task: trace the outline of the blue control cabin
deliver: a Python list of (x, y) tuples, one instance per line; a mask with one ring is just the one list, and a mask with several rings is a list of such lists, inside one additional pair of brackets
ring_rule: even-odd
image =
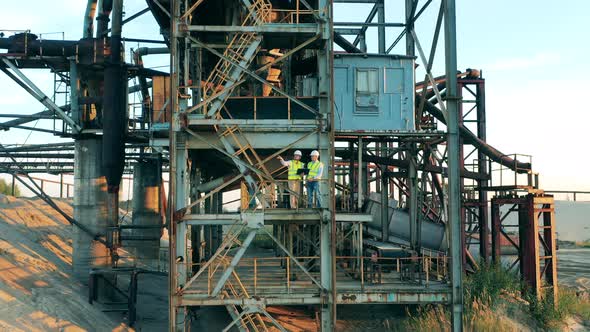
[(383, 131), (388, 132), (411, 131), (415, 130), (414, 93), (414, 57), (391, 55), (363, 54), (335, 54), (334, 62), (335, 106), (334, 120), (336, 130), (342, 132), (353, 131), (362, 132)]
[[(395, 55), (335, 53), (334, 58), (334, 92), (335, 96), (334, 119), (334, 127), (337, 132), (350, 134), (359, 133), (386, 133), (415, 131), (414, 91), (415, 87), (414, 74), (414, 57)], [(235, 89), (223, 106), (230, 112), (232, 119), (261, 120), (312, 120), (316, 118), (315, 114), (306, 109), (305, 104), (310, 109), (318, 109), (319, 84), (316, 74), (300, 75), (293, 79), (291, 84), (283, 84), (288, 73), (284, 72), (280, 74), (282, 88), (297, 96), (295, 101), (278, 94), (262, 95), (262, 88), (259, 82), (252, 82), (250, 90)], [(169, 112), (165, 104), (165, 90), (160, 93), (155, 93), (154, 102), (154, 110)], [(169, 115), (154, 114), (153, 118), (167, 123)], [(164, 87), (168, 84), (155, 84), (160, 81), (154, 80), (154, 91), (161, 91), (155, 87)], [(226, 112), (222, 111), (221, 115), (226, 118)]]

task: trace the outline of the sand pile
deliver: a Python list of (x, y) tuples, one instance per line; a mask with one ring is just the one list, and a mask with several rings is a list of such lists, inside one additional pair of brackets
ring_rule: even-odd
[[(72, 252), (71, 227), (67, 221), (39, 199), (20, 199), (0, 194), (0, 331), (104, 331), (109, 330), (124, 331), (129, 329), (119, 319), (115, 319), (102, 312), (100, 304), (90, 305), (87, 300), (87, 291), (71, 275), (72, 266), (71, 256)], [(64, 200), (55, 201), (67, 214), (72, 214), (72, 208), (69, 202)]]

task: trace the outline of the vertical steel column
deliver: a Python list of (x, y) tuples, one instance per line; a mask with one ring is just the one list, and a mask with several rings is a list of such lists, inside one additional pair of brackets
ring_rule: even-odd
[[(478, 216), (479, 220), (480, 256), (486, 263), (489, 259), (490, 252), (489, 247), (488, 203), (488, 194), (486, 190), (480, 189), (488, 185), (488, 180), (478, 180), (478, 188), (480, 188), (478, 192), (479, 211)], [(476, 84), (476, 97), (477, 119), (477, 136), (484, 141), (486, 141), (486, 125), (485, 92), (485, 84), (483, 81)], [(485, 154), (478, 148), (478, 172), (481, 174), (488, 174), (486, 158)]]
[[(60, 173), (60, 198), (61, 198), (65, 197), (63, 195), (63, 173)], [(14, 195), (14, 189), (13, 191), (13, 197)]]
[(405, 11), (406, 33), (405, 37), (406, 45), (406, 55), (413, 56), (415, 55), (415, 42), (413, 36), (411, 32), (414, 28), (414, 24), (413, 19), (411, 16), (413, 11), (413, 7), (416, 0), (405, 0)]
[(450, 231), (451, 278), (452, 296), (452, 331), (462, 331), (463, 297), (463, 290), (462, 279), (463, 269), (461, 257), (463, 248), (461, 241), (461, 215), (460, 168), (461, 160), (460, 155), (459, 128), (457, 88), (457, 76), (456, 21), (455, 0), (445, 0), (444, 5), (445, 64), (446, 70), (446, 106), (448, 114), (447, 129), (449, 192), (448, 224)]
[(170, 273), (169, 282), (169, 331), (185, 331), (189, 329), (186, 323), (186, 308), (177, 306), (181, 295), (177, 295), (177, 290), (185, 284), (187, 278), (185, 250), (186, 246), (185, 239), (186, 228), (183, 223), (176, 223), (175, 216), (177, 210), (186, 206), (185, 178), (187, 157), (186, 153), (185, 140), (181, 132), (180, 119), (180, 113), (186, 105), (186, 101), (179, 100), (177, 93), (181, 78), (180, 73), (182, 69), (180, 58), (185, 53), (178, 46), (183, 41), (178, 30), (181, 0), (173, 0), (171, 7), (171, 40), (170, 44), (171, 50), (171, 93), (171, 104), (173, 115), (171, 120), (169, 145), (170, 149), (169, 192), (168, 216), (169, 234), (169, 269)]
[(355, 206), (355, 202), (354, 198), (355, 188), (356, 179), (355, 174), (354, 159), (355, 161), (354, 152), (354, 142), (350, 141), (349, 144), (350, 157), (349, 166), (349, 181), (350, 195), (349, 199), (350, 203), (349, 209), (350, 207), (351, 212), (355, 212), (356, 211)]
[[(381, 165), (381, 220), (382, 232), (381, 237), (382, 241), (387, 242), (389, 239), (389, 183), (387, 173), (388, 170), (387, 165)], [(381, 156), (385, 158), (388, 152), (386, 141), (381, 143)]]
[(539, 249), (538, 222), (538, 218), (534, 210), (534, 196), (530, 194), (523, 198), (519, 206), (519, 246), (520, 268), (521, 276), (524, 281), (537, 296), (540, 296), (541, 280), (540, 276)]
[[(463, 244), (462, 255), (462, 264), (465, 269), (467, 266), (467, 253), (469, 250), (466, 231), (467, 223), (467, 212), (468, 210), (465, 205), (467, 200), (469, 200), (468, 196), (465, 192), (465, 179), (461, 176), (459, 189), (460, 187), (461, 198), (460, 202), (461, 206), (460, 210), (461, 224), (461, 243)], [(456, 95), (458, 101), (457, 106), (458, 108), (457, 113), (458, 125), (461, 126), (464, 124), (463, 102), (462, 104), (464, 83), (457, 84)], [(464, 148), (464, 140), (459, 136), (459, 169), (465, 169)]]
[[(202, 226), (195, 226), (191, 226), (190, 233), (192, 253), (191, 258), (193, 265), (191, 269), (192, 273), (196, 273), (201, 267), (198, 265), (203, 257), (201, 250), (201, 232)], [(195, 166), (194, 155), (191, 155), (193, 158), (191, 165), (190, 178), (191, 187), (190, 196), (191, 203), (199, 199), (200, 193), (197, 189), (193, 189), (202, 183), (201, 178), (201, 169)], [(200, 213), (200, 203), (192, 208), (191, 212), (196, 214)]]
[(379, 25), (378, 28), (378, 53), (381, 54), (385, 54), (386, 52), (386, 30), (384, 25), (385, 23), (385, 0), (379, 0), (379, 3), (377, 4), (378, 8), (377, 16)]
[(363, 201), (363, 195), (365, 194), (363, 190), (364, 189), (363, 176), (364, 169), (363, 166), (363, 151), (364, 145), (362, 137), (359, 136), (358, 141), (357, 161), (358, 165), (357, 174), (357, 211), (361, 212)]
[[(544, 263), (545, 261), (545, 279), (547, 285), (552, 285), (552, 293), (550, 294), (553, 298), (553, 303), (557, 303), (558, 295), (557, 259), (555, 255), (557, 255), (555, 229), (555, 214), (553, 197), (551, 197), (551, 203), (547, 204), (545, 201), (542, 206), (543, 234), (543, 240), (547, 248), (545, 248), (543, 256), (545, 256)], [(547, 198), (551, 196), (547, 196), (540, 199)], [(546, 297), (549, 294), (545, 294)]]
[(362, 51), (360, 52), (366, 53), (367, 51), (366, 36), (364, 32), (360, 37), (359, 48)]
[(186, 319), (186, 308), (178, 306), (178, 300), (181, 296), (176, 294), (176, 291), (186, 283), (188, 274), (187, 263), (188, 263), (186, 250), (187, 228), (184, 223), (178, 223), (174, 218), (175, 211), (187, 205), (188, 190), (187, 185), (189, 184), (186, 163), (188, 157), (186, 146), (186, 138), (183, 133), (174, 131), (171, 137), (171, 142), (174, 141), (174, 145), (170, 144), (170, 187), (169, 196), (169, 205), (170, 249), (170, 266), (171, 294), (170, 303), (172, 310), (170, 318), (170, 323), (171, 331), (185, 331), (189, 330)]
[(501, 225), (500, 210), (500, 206), (497, 202), (496, 199), (492, 199), (491, 202), (492, 224), (492, 229), (491, 233), (492, 239), (492, 262), (495, 264), (501, 264)]
[[(407, 176), (408, 194), (407, 201), (409, 210), (410, 234), (410, 242), (411, 248), (419, 253), (420, 249), (420, 224), (419, 226), (420, 219), (418, 215), (418, 187), (416, 163), (416, 148), (415, 143), (409, 143), (406, 157), (409, 163)], [(412, 13), (415, 4), (415, 0), (405, 0), (405, 17), (407, 33), (406, 34), (406, 54), (410, 56), (415, 56), (415, 41), (411, 32), (414, 28)]]
[(16, 177), (17, 176), (13, 174), (12, 177), (11, 192), (13, 197), (16, 197), (15, 192), (16, 182), (15, 184)]
[(78, 69), (75, 59), (71, 59), (70, 62), (70, 103), (71, 117), (75, 124), (81, 125), (81, 121), (79, 103), (80, 87), (80, 83)]
[(407, 152), (407, 158), (409, 162), (407, 179), (409, 196), (408, 194), (409, 211), (410, 233), (410, 244), (412, 249), (415, 250), (418, 255), (420, 254), (420, 219), (418, 207), (418, 178), (416, 164), (416, 150), (415, 143), (410, 143), (410, 147)]
[(324, 173), (326, 173), (327, 183), (322, 193), (322, 207), (328, 209), (322, 209), (322, 217), (320, 223), (320, 277), (322, 286), (325, 293), (323, 302), (321, 306), (321, 331), (334, 331), (336, 319), (336, 267), (335, 263), (336, 247), (335, 201), (333, 196), (334, 182), (334, 130), (333, 126), (334, 118), (334, 85), (332, 72), (333, 64), (333, 39), (332, 0), (319, 0), (318, 5), (320, 19), (319, 26), (324, 44), (324, 48), (318, 51), (318, 72), (319, 94), (319, 111), (324, 120), (329, 121), (328, 126), (319, 132), (320, 154), (328, 157), (324, 159)]

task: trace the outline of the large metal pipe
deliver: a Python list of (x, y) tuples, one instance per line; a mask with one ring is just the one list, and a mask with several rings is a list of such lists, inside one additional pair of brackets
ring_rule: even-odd
[[(388, 209), (389, 211), (389, 225), (388, 229), (389, 237), (389, 242), (395, 243), (401, 245), (410, 246), (411, 234), (410, 216), (407, 210), (396, 208), (397, 203), (394, 199), (389, 199)], [(444, 225), (435, 223), (427, 219), (421, 220), (420, 235), (420, 247), (438, 251), (445, 251), (449, 248), (446, 239), (446, 234)], [(368, 233), (377, 237), (380, 237), (382, 233), (381, 216), (382, 211), (381, 196), (379, 193), (371, 193), (364, 207), (364, 211), (372, 215), (372, 221), (366, 224)]]
[(66, 40), (39, 40), (37, 35), (29, 33), (19, 33), (6, 38), (0, 38), (0, 49), (6, 49), (9, 53), (26, 54), (29, 56), (55, 56), (64, 57), (77, 56), (82, 57), (89, 56), (93, 58), (96, 56), (102, 57), (102, 51), (103, 45), (101, 40), (97, 42), (93, 39), (83, 39), (78, 41)]
[[(501, 152), (490, 145), (486, 142), (478, 138), (476, 135), (463, 125), (459, 125), (460, 136), (464, 139), (465, 143), (472, 144), (492, 160), (508, 168), (519, 172), (520, 173), (528, 173), (531, 169), (531, 164), (518, 161), (505, 155)], [(424, 101), (424, 109), (446, 125), (446, 121), (441, 110), (428, 101)], [(416, 104), (418, 105), (421, 101), (421, 97), (416, 94)]]
[(341, 47), (348, 53), (363, 53), (363, 52), (346, 39), (340, 34), (335, 32), (334, 33), (334, 41), (337, 45)]
[(160, 54), (169, 54), (170, 52), (169, 48), (165, 47), (161, 47), (157, 48), (156, 47), (152, 48), (144, 47), (139, 47), (141, 48), (137, 48), (136, 53), (141, 56), (145, 55)]
[(224, 184), (228, 181), (235, 177), (238, 173), (233, 173), (228, 175), (220, 177), (217, 178), (207, 182), (199, 184), (193, 188), (198, 192), (208, 192)]
[[(42, 119), (53, 118), (55, 112), (48, 110), (46, 111), (38, 112), (26, 117), (23, 117), (8, 121), (0, 123), (0, 130), (8, 130), (12, 127), (20, 126), (38, 119)], [(61, 107), (63, 111), (67, 111), (67, 107)]]
[[(376, 156), (367, 154), (363, 154), (362, 157), (363, 161), (377, 164), (381, 164), (385, 165), (394, 166), (401, 169), (408, 169), (410, 164), (408, 160), (402, 159), (397, 159), (385, 157)], [(417, 170), (430, 172), (439, 174), (448, 172), (448, 168), (430, 164), (426, 164), (422, 165), (417, 165)], [(489, 178), (484, 174), (469, 171), (465, 170), (461, 170), (461, 176), (466, 178), (473, 179), (478, 179), (485, 180)], [(337, 150), (335, 155), (342, 158), (346, 160), (351, 157), (346, 151), (341, 150)], [(353, 160), (359, 160), (355, 152), (359, 150), (355, 150), (352, 156)]]
[(126, 73), (122, 65), (121, 54), (122, 0), (115, 0), (113, 10), (113, 19), (111, 41), (111, 51), (110, 60), (105, 71), (103, 122), (103, 158), (102, 163), (104, 174), (107, 180), (109, 194), (118, 192), (123, 170), (125, 154), (124, 146), (126, 126), (125, 127), (126, 111)]
[(94, 30), (94, 19), (96, 11), (97, 1), (98, 0), (88, 0), (88, 1), (85, 13), (84, 22), (83, 38), (93, 38)]
[(113, 0), (99, 0), (99, 13), (97, 19), (98, 22), (97, 27), (96, 35), (98, 38), (102, 37), (106, 34), (108, 27), (109, 18), (111, 11), (113, 7)]
[[(103, 135), (102, 158), (102, 169), (107, 182), (108, 200), (107, 205), (109, 226), (117, 226), (119, 217), (119, 189), (124, 167), (125, 151), (126, 111), (126, 90), (127, 86), (126, 73), (121, 60), (122, 0), (114, 0), (112, 31), (110, 41), (111, 53), (105, 71), (103, 106)], [(113, 242), (118, 244), (120, 239), (113, 238)]]

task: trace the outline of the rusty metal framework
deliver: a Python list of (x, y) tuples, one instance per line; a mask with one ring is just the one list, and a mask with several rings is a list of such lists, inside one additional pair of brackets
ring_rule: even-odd
[[(28, 31), (2, 41), (12, 53), (0, 54), (0, 69), (48, 109), (42, 112), (0, 123), (0, 129), (32, 129), (75, 139), (76, 143), (0, 147), (1, 171), (15, 175), (39, 172), (59, 174), (75, 172), (74, 157), (90, 164), (101, 160), (80, 157), (79, 143), (91, 138), (99, 149), (107, 126), (99, 121), (109, 108), (101, 106), (102, 71), (118, 69), (117, 79), (136, 76), (139, 83), (126, 91), (142, 93), (141, 104), (126, 106), (139, 113), (122, 120), (125, 144), (117, 157), (126, 172), (148, 158), (156, 158), (170, 178), (165, 222), (169, 232), (170, 331), (189, 331), (197, 307), (225, 306), (232, 320), (225, 330), (286, 330), (266, 309), (273, 305), (312, 305), (320, 314), (320, 330), (334, 331), (337, 305), (373, 303), (408, 304), (440, 303), (452, 306), (454, 331), (461, 330), (463, 272), (476, 270), (480, 261), (471, 253), (478, 252), (482, 262), (500, 262), (502, 237), (519, 251), (518, 266), (524, 280), (538, 296), (557, 295), (553, 197), (541, 191), (529, 156), (503, 154), (486, 143), (485, 81), (478, 70), (457, 71), (455, 0), (406, 0), (398, 5), (381, 0), (295, 0), (282, 3), (270, 0), (148, 0), (148, 8), (117, 24), (118, 34), (107, 35), (109, 9), (99, 13), (99, 27), (94, 39), (92, 22), (85, 22), (85, 38), (79, 41), (52, 41), (44, 46)], [(387, 56), (393, 52), (412, 63), (413, 125), (408, 130), (338, 130), (336, 124), (335, 59), (343, 53), (357, 53), (366, 56)], [(134, 50), (133, 64), (123, 64), (108, 52), (121, 40), (120, 25), (150, 10), (154, 14), (169, 48)], [(319, 182), (319, 202), (307, 204), (309, 192), (289, 185), (286, 169), (275, 159), (294, 150), (319, 151), (325, 174)], [(22, 72), (23, 68), (48, 68), (57, 74), (54, 95), (64, 91), (64, 106), (47, 96)], [(141, 56), (170, 51), (170, 75), (144, 69)], [(369, 13), (357, 22), (339, 22), (334, 16), (335, 7), (355, 4)], [(117, 236), (125, 226), (116, 223), (94, 238), (110, 249), (125, 244)], [(137, 274), (137, 270), (97, 269), (92, 277), (91, 299), (96, 299), (96, 275)], [(432, 35), (419, 36), (417, 27), (427, 9), (437, 13), (435, 22), (427, 22)], [(444, 35), (444, 76), (434, 76), (438, 48)], [(518, 241), (504, 221), (507, 214), (518, 211)], [(386, 22), (386, 5), (403, 13), (403, 22)], [(53, 129), (38, 129), (24, 125), (40, 118), (54, 121)], [(29, 178), (31, 188), (44, 197), (43, 187)], [(53, 42), (57, 56), (42, 53)], [(509, 204), (513, 207), (502, 216), (500, 206)], [(492, 193), (491, 225), (487, 206)], [(289, 198), (296, 197), (297, 207), (289, 206)], [(414, 82), (418, 72), (425, 77), (422, 82)], [(365, 54), (376, 45), (376, 54)], [(159, 230), (165, 224), (147, 226)], [(93, 109), (100, 117), (90, 119)]]
[[(233, 320), (227, 329), (234, 325), (241, 329), (266, 329), (267, 323), (284, 330), (264, 309), (267, 304), (317, 303), (321, 305), (323, 330), (332, 330), (335, 317), (334, 242), (335, 218), (331, 191), (333, 134), (329, 126), (332, 115), (332, 79), (329, 74), (331, 47), (330, 37), (332, 8), (329, 2), (320, 0), (314, 8), (304, 2), (306, 9), (275, 11), (267, 0), (236, 1), (233, 13), (238, 25), (199, 25), (191, 20), (206, 4), (199, 0), (190, 5), (183, 1), (172, 1), (171, 53), (172, 57), (172, 120), (170, 132), (170, 213), (171, 329), (182, 330), (188, 327), (187, 312), (191, 306), (225, 305)], [(298, 148), (320, 150), (328, 175), (320, 195), (324, 205), (302, 211), (277, 209), (276, 190), (284, 187), (274, 171), (269, 170), (268, 162), (296, 144)], [(313, 52), (317, 60), (320, 93), (314, 103), (308, 104), (272, 80), (272, 69), (304, 48)], [(287, 118), (272, 117), (268, 120), (258, 119), (255, 106), (252, 119), (242, 120), (228, 101), (232, 95), (240, 95), (240, 88), (252, 81), (263, 87), (262, 98), (271, 92), (289, 104)], [(307, 257), (296, 256), (292, 248), (266, 230), (265, 225), (272, 221), (291, 231), (295, 228), (292, 221), (299, 219), (319, 238), (319, 246)], [(189, 189), (211, 178), (211, 169), (203, 168), (199, 150), (208, 150), (231, 162), (237, 171), (214, 189), (192, 194)], [(239, 214), (221, 214), (222, 190), (241, 182), (244, 189), (241, 196), (242, 204)], [(252, 257), (252, 242), (258, 232), (265, 232), (273, 241), (283, 259)], [(209, 44), (201, 31), (226, 33), (229, 28), (229, 42), (220, 50)], [(272, 40), (264, 40), (274, 32), (295, 41), (285, 47), (272, 47)], [(281, 262), (287, 267), (287, 286), (283, 287), (284, 279), (267, 280), (281, 269)], [(296, 293), (290, 284), (291, 274), (305, 280), (303, 289)], [(310, 272), (309, 261), (319, 261), (320, 274)], [(264, 54), (264, 64), (255, 70), (250, 69), (250, 65)], [(199, 69), (204, 58), (217, 63), (206, 69)], [(279, 150), (263, 157), (259, 151), (273, 148)], [(314, 115), (308, 120), (300, 117), (303, 112)], [(298, 111), (299, 118), (290, 115), (292, 107)], [(197, 250), (201, 242), (206, 244), (206, 250)], [(270, 294), (262, 297), (261, 290), (269, 290)], [(256, 271), (251, 279), (251, 268)]]
[[(449, 266), (449, 256), (443, 252), (434, 252), (421, 246), (419, 220), (425, 217), (440, 225), (452, 225), (447, 220), (455, 220), (458, 231), (459, 219), (448, 216), (448, 201), (459, 203), (459, 190), (454, 197), (443, 191), (438, 174), (450, 172), (448, 155), (437, 150), (437, 144), (445, 141), (445, 132), (422, 130), (394, 134), (383, 132), (369, 135), (334, 131), (332, 44), (336, 44), (350, 52), (360, 52), (358, 46), (369, 27), (377, 27), (379, 53), (386, 54), (385, 39), (386, 28), (404, 28), (400, 36), (407, 35), (408, 55), (414, 56), (414, 44), (423, 53), (412, 25), (431, 2), (406, 1), (406, 23), (385, 23), (385, 2), (376, 1), (366, 22), (334, 22), (331, 2), (325, 0), (310, 4), (299, 0), (291, 10), (272, 7), (267, 1), (242, 1), (233, 6), (233, 25), (211, 23), (199, 24), (199, 12), (208, 3), (175, 1), (171, 12), (172, 100), (172, 119), (169, 145), (160, 140), (153, 143), (170, 146), (170, 186), (171, 292), (171, 328), (186, 329), (191, 306), (225, 305), (233, 319), (232, 324), (241, 329), (264, 329), (266, 324), (277, 325), (265, 309), (266, 305), (316, 304), (321, 312), (321, 330), (333, 330), (337, 303), (448, 303), (455, 298), (457, 318), (461, 315), (460, 292), (452, 296), (448, 284), (451, 267), (459, 290), (462, 270), (457, 259)], [(394, 197), (394, 187), (399, 190), (398, 197), (410, 211), (412, 228), (409, 248), (414, 254), (408, 258), (381, 258), (376, 265), (366, 250), (365, 224), (373, 219), (362, 211), (375, 178), (383, 202)], [(319, 150), (328, 175), (321, 185), (321, 206), (284, 209), (280, 199), (285, 195), (302, 196), (285, 188), (284, 171), (272, 165), (275, 157), (295, 148), (305, 150)], [(289, 66), (307, 59), (316, 63), (310, 73), (318, 87), (317, 95), (305, 95), (295, 89), (293, 82), (276, 80), (277, 71), (289, 76)], [(422, 92), (436, 95), (445, 118), (455, 102), (449, 99), (443, 103), (431, 72), (435, 43)], [(240, 213), (222, 213), (223, 193), (240, 187)], [(226, 160), (234, 170), (222, 175), (202, 159), (212, 156)], [(261, 252), (252, 245), (258, 233), (270, 238), (274, 252)], [(226, 44), (211, 45), (205, 33), (225, 35)], [(272, 102), (280, 102), (272, 114), (258, 115), (257, 108), (262, 110)], [(335, 145), (349, 143), (349, 151), (336, 152)], [(438, 37), (444, 12), (441, 6), (436, 32)], [(358, 37), (352, 43), (343, 38), (342, 34), (354, 34)], [(384, 220), (382, 237), (388, 242), (388, 225)], [(253, 107), (247, 116), (242, 111), (243, 102)], [(454, 25), (454, 16), (447, 16), (448, 27)], [(341, 29), (348, 25), (359, 25), (362, 29)], [(447, 1), (449, 15), (454, 15), (454, 7)], [(278, 43), (276, 36), (292, 42)], [(388, 215), (387, 204), (382, 204), (384, 215)], [(399, 173), (399, 159), (405, 166)], [(452, 49), (453, 31), (448, 39)]]
[[(557, 259), (555, 221), (555, 209), (553, 196), (538, 192), (524, 195), (498, 195), (491, 199), (492, 226), (491, 230), (492, 248), (492, 259), (496, 264), (501, 264), (502, 251), (507, 251), (506, 247), (502, 248), (502, 242), (508, 242), (518, 254), (517, 258), (511, 264), (509, 268), (519, 267), (520, 274), (525, 283), (526, 291), (531, 291), (539, 298), (548, 296), (553, 298), (553, 303), (557, 303), (558, 292), (557, 277)], [(511, 213), (516, 213), (519, 221), (515, 224), (504, 222)], [(509, 206), (508, 210), (501, 214), (502, 206)]]

